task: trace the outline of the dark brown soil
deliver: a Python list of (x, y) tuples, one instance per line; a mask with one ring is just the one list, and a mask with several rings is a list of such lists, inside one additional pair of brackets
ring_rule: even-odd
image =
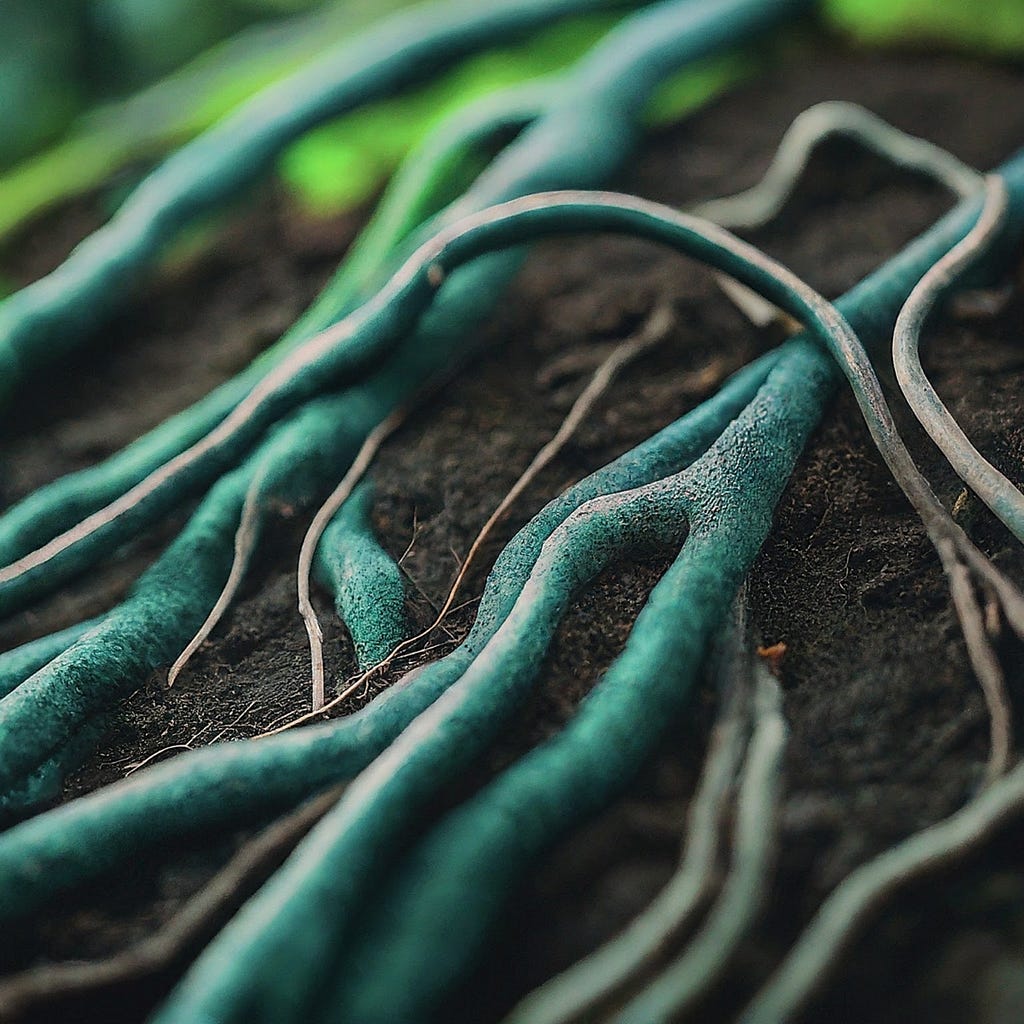
[[(853, 403), (845, 393), (834, 403), (781, 502), (774, 532), (751, 577), (752, 601), (763, 638), (787, 645), (782, 671), (791, 736), (779, 865), (767, 912), (700, 1020), (725, 1020), (769, 972), (827, 891), (866, 858), (955, 809), (981, 782), (988, 724), (934, 556), (922, 531), (871, 445)], [(407, 570), (412, 621), (428, 622), (481, 523), (566, 413), (587, 372), (659, 302), (670, 302), (677, 319), (670, 339), (623, 374), (565, 452), (530, 490), (498, 533), (489, 555), (550, 496), (688, 410), (773, 339), (752, 330), (701, 270), (645, 243), (600, 238), (552, 243), (537, 249), (487, 329), (488, 354), (387, 443), (373, 471), (381, 539)], [(269, 188), (226, 230), (212, 255), (159, 278), (84, 359), (55, 371), (42, 395), (26, 396), (2, 434), (0, 503), (104, 456), (242, 366), (296, 316), (324, 279), (358, 226), (359, 214), (326, 225), (306, 222)], [(816, 58), (772, 73), (650, 141), (618, 186), (677, 206), (734, 190), (758, 178), (786, 125), (804, 107), (826, 98), (851, 98), (983, 168), (1003, 160), (1024, 138), (1024, 73), (950, 58), (855, 55), (821, 46)], [(516, 997), (614, 932), (656, 892), (672, 869), (707, 730), (711, 696), (705, 693), (628, 795), (554, 851), (517, 895), (474, 977), (451, 999), (444, 1020), (495, 1021)], [(807, 1021), (1011, 1022), (1024, 1014), (1024, 881), (1017, 856), (1024, 829), (1012, 827), (966, 865), (912, 889), (887, 909), (849, 953)], [(121, 777), (137, 763), (215, 738), (252, 735), (305, 702), (306, 647), (292, 592), (301, 516), (275, 527), (232, 615), (172, 690), (158, 671), (125, 701), (101, 750), (68, 784), (69, 797)], [(798, 198), (758, 241), (829, 295), (841, 293), (945, 210), (949, 201), (939, 191), (837, 142), (816, 157)], [(947, 317), (928, 337), (926, 367), (969, 435), (1014, 481), (1024, 481), (1024, 430), (1019, 417), (1024, 371), (1024, 294), (1019, 279), (1006, 307), (986, 317)], [(579, 597), (558, 635), (539, 692), (479, 772), (480, 779), (558, 727), (623, 645), (631, 623), (672, 552), (609, 570)], [(201, 885), (241, 837), (213, 837), (209, 848), (170, 849), (160, 864), (139, 868), (3, 950), (9, 969), (37, 959), (99, 956), (145, 934)], [(0, 628), (7, 646), (95, 613), (112, 604), (182, 520), (180, 516), (87, 581)], [(7, 259), (3, 272), (28, 279), (53, 262), (97, 219), (94, 202), (40, 225)], [(985, 510), (968, 506), (965, 522), (976, 540), (1019, 582), (1024, 582), (1024, 558)], [(951, 505), (961, 488), (949, 469), (909, 423), (906, 432), (941, 497)], [(352, 674), (353, 657), (340, 625), (331, 624), (326, 648), (336, 682)], [(140, 1021), (159, 992), (150, 987), (96, 1019)], [(1007, 651), (1018, 704), (1022, 691), (1020, 652)], [(450, 623), (456, 638), (472, 620), (466, 607)], [(547, 372), (571, 353), (577, 365), (561, 375)], [(479, 593), (483, 571), (472, 577), (468, 593)]]

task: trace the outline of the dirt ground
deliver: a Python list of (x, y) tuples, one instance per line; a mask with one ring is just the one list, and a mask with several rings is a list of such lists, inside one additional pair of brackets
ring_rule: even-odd
[[(982, 780), (988, 725), (933, 550), (872, 446), (851, 398), (842, 393), (818, 430), (779, 506), (774, 530), (752, 574), (749, 592), (764, 642), (786, 644), (782, 675), (790, 731), (779, 863), (768, 907), (728, 976), (695, 1020), (727, 1020), (771, 970), (825, 894), (858, 863), (958, 807)], [(540, 245), (492, 318), (485, 355), (386, 444), (373, 469), (380, 538), (406, 570), (412, 624), (429, 623), (476, 532), (510, 485), (557, 427), (592, 368), (659, 303), (670, 303), (677, 321), (669, 339), (624, 372), (566, 450), (521, 500), (495, 537), (487, 560), (548, 498), (699, 403), (731, 372), (778, 338), (751, 328), (701, 269), (644, 242), (590, 237)], [(56, 367), (42, 394), (26, 395), (0, 432), (0, 506), (63, 473), (91, 464), (235, 372), (291, 322), (323, 283), (365, 214), (311, 223), (268, 186), (226, 228), (213, 253), (162, 275), (75, 363)], [(746, 186), (759, 177), (788, 122), (810, 103), (829, 98), (852, 99), (984, 169), (998, 163), (1024, 141), (1024, 71), (941, 56), (855, 54), (822, 44), (811, 59), (773, 71), (677, 126), (654, 134), (616, 187), (679, 206)], [(439, 1019), (484, 1023), (498, 1019), (518, 996), (619, 929), (665, 882), (674, 864), (713, 706), (706, 686), (655, 761), (600, 818), (555, 848), (519, 892), (471, 978), (452, 996)], [(1024, 878), (1018, 858), (1024, 827), (1011, 827), (968, 863), (909, 890), (872, 922), (805, 1019), (814, 1023), (917, 1021), (1010, 1024), (1024, 1007)], [(306, 701), (307, 650), (294, 602), (294, 564), (305, 521), (300, 515), (275, 523), (234, 610), (172, 690), (158, 670), (123, 702), (99, 751), (67, 784), (67, 798), (120, 778), (139, 764), (213, 739), (251, 736)], [(949, 207), (941, 191), (840, 143), (829, 143), (777, 224), (753, 237), (827, 295), (840, 294)], [(998, 312), (962, 309), (929, 330), (925, 367), (971, 438), (1012, 480), (1023, 481), (1024, 289), (1020, 273)], [(103, 956), (146, 934), (181, 906), (244, 837), (235, 835), (168, 849), (158, 863), (141, 865), (4, 946), (0, 959), (8, 971), (42, 960)], [(559, 727), (624, 644), (631, 623), (673, 552), (609, 569), (579, 597), (559, 631), (539, 688), (503, 741), (478, 767), (477, 782)], [(130, 550), (45, 604), (0, 626), (3, 648), (109, 608), (184, 520), (185, 509)], [(22, 282), (43, 272), (102, 217), (102, 202), (93, 199), (45, 219), (8, 251), (0, 271)], [(105, 1005), (47, 1008), (28, 1019), (141, 1021), (171, 977)], [(1011, 577), (1024, 584), (1024, 556), (986, 510), (967, 503), (963, 524)], [(905, 414), (906, 435), (942, 499), (951, 506), (962, 487)], [(353, 672), (351, 647), (320, 593), (333, 682)], [(1024, 707), (1021, 651), (1006, 650), (1015, 699)], [(472, 622), (469, 606), (451, 619), (451, 644)], [(469, 594), (480, 593), (483, 570), (470, 579)]]

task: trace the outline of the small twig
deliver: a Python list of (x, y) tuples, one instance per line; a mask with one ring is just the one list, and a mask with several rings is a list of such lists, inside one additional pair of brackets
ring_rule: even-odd
[(159, 749), (146, 757), (142, 761), (132, 764), (124, 775), (125, 779), (129, 777), (137, 771), (151, 763), (165, 754), (177, 751), (192, 750), (191, 742), (173, 744)]
[(985, 615), (976, 597), (967, 565), (960, 560), (952, 545), (943, 545), (939, 552), (946, 570), (951, 595), (965, 641), (970, 662), (981, 687), (989, 715), (990, 729), (990, 752), (985, 775), (989, 781), (1005, 774), (1013, 762), (1013, 719), (1012, 708), (1002, 668), (990, 642), (985, 623)]
[[(196, 741), (208, 730), (214, 726), (215, 722), (209, 722), (196, 732), (185, 742), (168, 745), (153, 752), (140, 761), (131, 764), (124, 777), (127, 778), (142, 768), (148, 765), (165, 754), (177, 751), (187, 751), (195, 749)], [(256, 705), (257, 701), (253, 700), (234, 720), (224, 727), (211, 739), (207, 741), (204, 745), (216, 743), (231, 729), (237, 725)], [(169, 729), (162, 734), (166, 735)]]
[(218, 742), (224, 735), (241, 723), (241, 722), (257, 704), (258, 700), (253, 700), (248, 705), (238, 716), (219, 731), (209, 742), (211, 744)]
[(471, 605), (479, 602), (480, 598), (478, 595), (467, 599), (461, 602), (449, 610), (449, 614), (454, 614)]
[[(362, 688), (368, 686), (373, 674), (385, 664), (390, 664), (394, 657), (390, 656), (386, 660), (356, 676), (333, 698), (317, 710), (310, 711), (279, 724), (275, 723), (287, 718), (287, 714), (279, 717), (267, 730), (252, 738), (261, 739), (278, 734), (319, 718), (333, 710)], [(449, 647), (448, 643), (439, 643), (409, 652), (407, 656), (420, 656)]]
[(435, 600), (430, 597), (419, 582), (405, 566), (400, 563), (397, 563), (400, 570), (403, 576), (436, 616), (439, 606)]
[(418, 521), (418, 508), (414, 505), (413, 512), (413, 517), (412, 532), (410, 540), (406, 548), (396, 563), (401, 567), (405, 560), (413, 550), (420, 530), (420, 525)]
[[(549, 389), (559, 382), (580, 376), (585, 372), (593, 372), (600, 361), (594, 347), (589, 346), (584, 349), (571, 350), (562, 354), (540, 368), (535, 375), (536, 385), (540, 388)], [(603, 346), (606, 353), (614, 350), (617, 344), (613, 341)]]
[(79, 999), (174, 969), (210, 939), (284, 859), (310, 829), (337, 803), (346, 786), (335, 786), (269, 826), (241, 848), (215, 877), (157, 932), (108, 959), (84, 963), (63, 963), (32, 968), (0, 981), (0, 1018), (11, 1021), (39, 1006), (63, 1000)]
[(725, 274), (715, 273), (713, 278), (720, 289), (739, 311), (757, 328), (764, 328), (776, 322), (782, 325), (787, 335), (791, 335), (801, 331), (803, 324), (751, 289)]
[(542, 447), (489, 517), (473, 542), (435, 622), (426, 632), (432, 631), (448, 613), (474, 560), (495, 527), (542, 470), (555, 459), (575, 433), (583, 421), (614, 380), (619, 371), (663, 339), (674, 325), (674, 317), (670, 307), (662, 305), (656, 308), (638, 331), (614, 350), (599, 366), (550, 441)]

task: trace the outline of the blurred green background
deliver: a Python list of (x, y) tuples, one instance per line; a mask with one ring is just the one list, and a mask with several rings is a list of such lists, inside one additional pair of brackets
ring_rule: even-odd
[[(0, 0), (0, 239), (52, 204), (100, 185), (122, 167), (140, 171), (176, 145), (199, 133), (260, 89), (378, 19), (408, 4), (410, 0)], [(592, 45), (617, 19), (614, 15), (583, 17), (537, 34), (529, 43), (493, 51), (461, 63), (441, 79), (413, 93), (368, 108), (309, 134), (283, 155), (278, 168), (286, 185), (312, 212), (333, 212), (370, 197), (410, 147), (452, 109), (505, 85), (558, 71)], [(1024, 55), (1024, 0), (823, 0), (820, 16), (825, 26), (857, 44), (955, 48), (1011, 60)], [(651, 119), (670, 120), (753, 68), (750, 52), (700, 69), (671, 85), (657, 101)]]

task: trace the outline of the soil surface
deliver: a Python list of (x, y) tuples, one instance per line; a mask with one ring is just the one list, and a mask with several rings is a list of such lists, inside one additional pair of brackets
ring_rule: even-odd
[[(790, 737), (777, 868), (765, 912), (696, 1020), (727, 1020), (767, 976), (829, 890), (862, 861), (956, 809), (982, 782), (988, 723), (934, 552), (871, 443), (851, 398), (835, 399), (780, 502), (775, 527), (750, 579), (751, 604), (763, 642), (786, 644), (781, 672)], [(516, 505), (468, 582), (466, 597), (477, 595), (499, 546), (549, 498), (699, 403), (730, 373), (779, 338), (751, 327), (703, 270), (646, 243), (601, 237), (539, 245), (486, 328), (486, 354), (388, 441), (373, 468), (378, 534), (407, 574), (411, 625), (428, 624), (481, 524), (562, 419), (592, 370), (658, 304), (670, 305), (676, 322), (668, 338), (622, 374), (562, 454)], [(98, 461), (243, 366), (293, 320), (329, 275), (366, 213), (311, 223), (268, 186), (235, 213), (211, 253), (166, 269), (83, 357), (55, 369), (39, 394), (27, 395), (2, 430), (0, 504), (10, 503), (51, 478)], [(941, 56), (856, 54), (821, 44), (813, 57), (773, 71), (675, 127), (653, 135), (616, 187), (678, 206), (748, 186), (761, 175), (785, 127), (806, 106), (829, 97), (854, 100), (983, 169), (997, 164), (1024, 140), (1024, 71)], [(497, 1020), (519, 996), (614, 933), (656, 893), (674, 867), (714, 705), (713, 687), (705, 685), (657, 758), (611, 808), (552, 850), (515, 896), (472, 976), (450, 999), (440, 1019), (482, 1023)], [(1024, 828), (1013, 826), (957, 868), (912, 887), (872, 920), (805, 1017), (810, 1022), (1011, 1022), (1024, 1004), (1024, 880), (1018, 856)], [(121, 704), (98, 752), (66, 785), (68, 798), (122, 777), (142, 764), (218, 738), (249, 737), (307, 706), (307, 648), (294, 607), (294, 561), (309, 514), (300, 510), (275, 522), (232, 612), (171, 690), (158, 670)], [(941, 191), (843, 143), (829, 143), (814, 160), (795, 200), (756, 240), (829, 296), (838, 295), (941, 215), (951, 202)], [(1024, 289), (1018, 272), (1003, 293), (959, 305), (928, 330), (925, 367), (971, 438), (1013, 481), (1024, 482), (1024, 426), (1019, 415), (1024, 372)], [(167, 849), (2, 945), (3, 968), (107, 955), (150, 933), (206, 881), (246, 836), (220, 835)], [(622, 647), (637, 613), (674, 551), (614, 566), (579, 595), (557, 636), (538, 689), (507, 734), (465, 783), (468, 790), (559, 727)], [(60, 596), (0, 626), (4, 648), (110, 608), (185, 519), (184, 510)], [(0, 272), (20, 282), (41, 274), (102, 218), (103, 202), (95, 197), (36, 225), (5, 257)], [(105, 1002), (42, 1007), (24, 1020), (142, 1020), (181, 967)], [(962, 521), (973, 537), (1018, 583), (1024, 583), (1024, 556), (983, 507), (961, 502)], [(947, 506), (963, 488), (902, 410), (908, 440)], [(322, 592), (318, 594), (333, 684), (354, 673), (351, 645)], [(465, 633), (474, 612), (469, 604), (434, 639), (439, 654)], [(1014, 699), (1024, 708), (1021, 652), (1006, 649)]]

